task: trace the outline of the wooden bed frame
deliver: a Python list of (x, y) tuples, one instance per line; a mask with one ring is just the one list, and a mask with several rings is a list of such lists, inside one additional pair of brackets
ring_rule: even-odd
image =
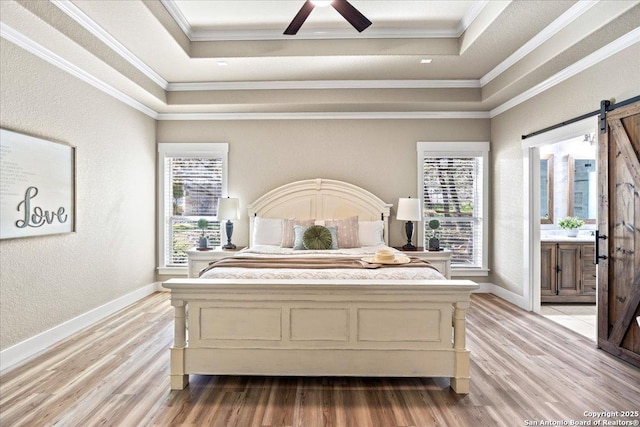
[[(171, 352), (170, 373), (172, 390), (187, 387), (190, 374), (231, 375), (352, 376), (401, 377), (449, 377), (451, 386), (456, 393), (468, 393), (470, 352), (465, 348), (465, 313), (469, 305), (470, 293), (479, 286), (469, 280), (279, 280), (171, 279), (162, 285), (171, 291), (171, 302), (175, 309), (175, 340)], [(362, 220), (382, 219), (385, 223), (385, 241), (388, 242), (387, 224), (391, 206), (364, 189), (340, 181), (316, 179), (287, 184), (264, 195), (248, 207), (251, 224), (255, 215), (274, 218), (341, 218), (356, 215)]]

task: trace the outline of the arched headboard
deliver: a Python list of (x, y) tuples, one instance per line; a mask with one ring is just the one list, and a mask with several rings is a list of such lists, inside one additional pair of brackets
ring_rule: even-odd
[(392, 204), (386, 203), (370, 192), (360, 187), (345, 182), (334, 180), (317, 178), (293, 182), (273, 189), (256, 200), (247, 207), (250, 220), (250, 236), (253, 232), (253, 218), (257, 216), (269, 218), (289, 218), (322, 220), (329, 219), (339, 219), (356, 216), (362, 221), (382, 220), (384, 224), (384, 240), (388, 245), (388, 220)]

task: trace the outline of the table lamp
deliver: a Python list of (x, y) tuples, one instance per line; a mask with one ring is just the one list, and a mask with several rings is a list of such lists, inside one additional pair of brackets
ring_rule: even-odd
[(408, 198), (401, 198), (399, 199), (396, 219), (406, 221), (405, 227), (408, 243), (402, 247), (403, 250), (408, 251), (414, 251), (418, 248), (412, 244), (413, 230), (414, 230), (413, 221), (419, 221), (422, 219), (421, 204), (419, 199)]

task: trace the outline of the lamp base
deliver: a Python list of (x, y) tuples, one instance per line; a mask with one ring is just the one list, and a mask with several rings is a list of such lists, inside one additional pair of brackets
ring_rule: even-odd
[(236, 245), (234, 244), (228, 243), (223, 246), (222, 245), (222, 249), (236, 249)]
[(235, 245), (231, 243), (231, 239), (233, 232), (233, 223), (229, 220), (228, 220), (225, 225), (226, 229), (227, 243), (226, 245), (222, 246), (222, 249), (236, 249), (236, 245)]
[(409, 244), (405, 244), (402, 248), (402, 250), (407, 251), (417, 251), (418, 249), (417, 247), (412, 244), (408, 243)]

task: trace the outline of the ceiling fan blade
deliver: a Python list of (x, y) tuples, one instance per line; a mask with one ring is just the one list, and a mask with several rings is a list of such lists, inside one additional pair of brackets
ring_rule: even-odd
[(300, 28), (307, 18), (315, 6), (310, 0), (306, 0), (283, 34), (288, 35), (296, 35)]
[(330, 4), (359, 32), (361, 32), (373, 23), (370, 21), (346, 0), (335, 0)]

